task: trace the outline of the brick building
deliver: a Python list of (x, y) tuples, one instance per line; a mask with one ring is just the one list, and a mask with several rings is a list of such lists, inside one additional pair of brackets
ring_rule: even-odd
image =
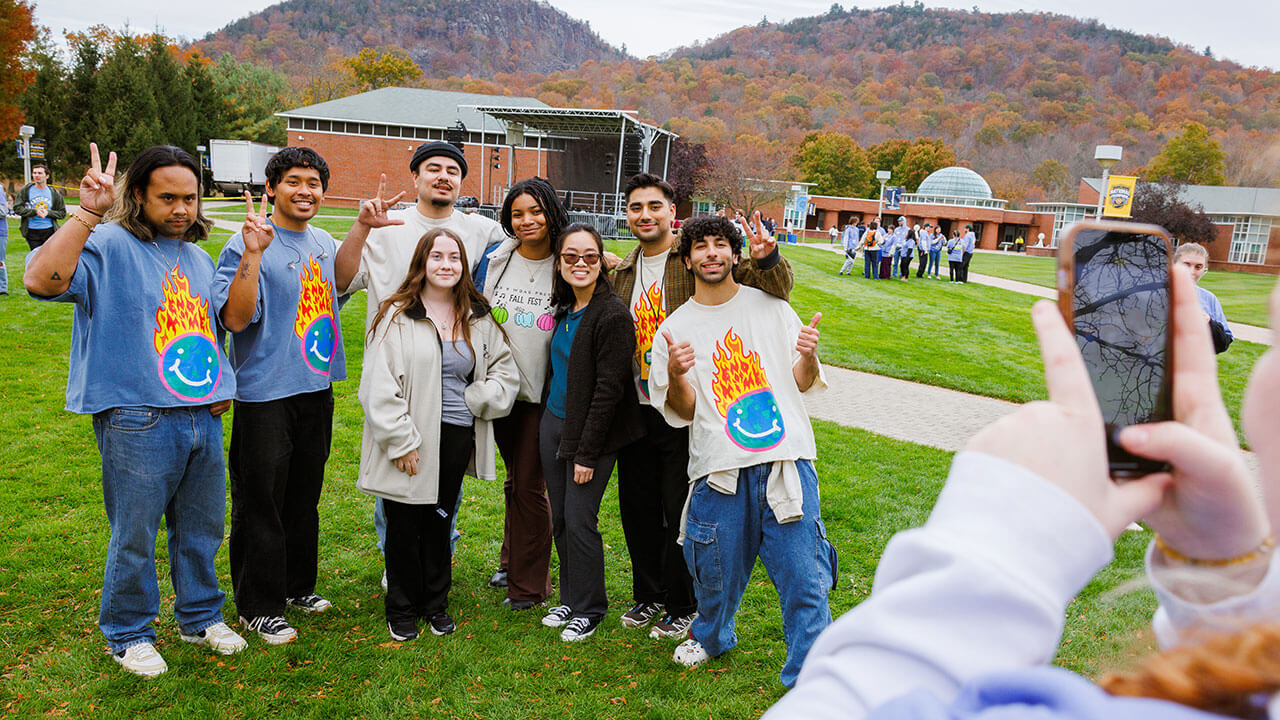
[(619, 110), (584, 110), (551, 107), (537, 99), (406, 88), (390, 87), (277, 113), (287, 121), (288, 144), (312, 146), (326, 158), (333, 170), (328, 199), (335, 204), (353, 206), (376, 191), (380, 173), (386, 173), (388, 195), (404, 191), (411, 200), (414, 196), (408, 164), (414, 148), (426, 141), (445, 140), (461, 143), (469, 168), (460, 195), (479, 198), (483, 204), (500, 204), (508, 187), (516, 181), (536, 175), (545, 177), (564, 193), (570, 207), (599, 211), (616, 209), (616, 192), (628, 173), (650, 168), (664, 176), (673, 133), (638, 120), (631, 111)]

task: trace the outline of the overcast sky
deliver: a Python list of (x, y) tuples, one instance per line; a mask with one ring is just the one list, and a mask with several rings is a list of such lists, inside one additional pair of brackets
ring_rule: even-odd
[[(1019, 9), (1048, 11), (1080, 17), (1096, 18), (1111, 27), (1167, 37), (1200, 50), (1209, 45), (1216, 55), (1247, 65), (1280, 68), (1280, 45), (1269, 34), (1280, 25), (1280, 3), (1275, 0), (1229, 0), (1211, 5), (1203, 0), (958, 0), (947, 1), (925, 0), (927, 7), (979, 8), (991, 12), (1012, 12)], [(601, 3), (597, 0), (550, 0), (550, 4), (589, 24), (609, 43), (625, 47), (633, 55), (645, 57), (716, 36), (743, 25), (758, 23), (762, 17), (777, 21), (824, 13), (833, 0), (790, 0), (783, 11), (775, 0), (647, 0), (625, 3)], [(126, 24), (146, 32), (157, 27), (170, 35), (194, 39), (274, 3), (269, 0), (220, 0), (216, 3), (174, 2), (170, 0), (113, 0), (86, 13), (84, 0), (36, 0), (36, 20), (59, 35), (63, 29), (78, 30), (100, 22), (116, 29)], [(879, 0), (844, 0), (844, 7), (868, 7), (898, 4)]]

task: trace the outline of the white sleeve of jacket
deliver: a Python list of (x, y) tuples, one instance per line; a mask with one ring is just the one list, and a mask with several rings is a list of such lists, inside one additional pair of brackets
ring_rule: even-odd
[(485, 346), (484, 351), (489, 353), (486, 378), (478, 378), (464, 389), (464, 400), (474, 416), (482, 420), (493, 420), (509, 415), (514, 405), (519, 388), (520, 379), (518, 367), (508, 344), (491, 320), (485, 319), (474, 327), (480, 331), (472, 336), (483, 334)]
[(947, 482), (926, 525), (899, 533), (889, 542), (878, 568), (871, 596), (824, 631), (808, 655), (796, 686), (767, 713), (766, 718), (859, 718), (891, 700), (913, 691), (927, 691), (949, 704), (965, 681), (993, 672), (1044, 665), (1052, 659), (1060, 640), (1066, 604), (1112, 556), (1113, 544), (1096, 519), (1069, 494), (1026, 469), (988, 455), (966, 451), (956, 455)]
[(401, 362), (403, 344), (412, 340), (403, 336), (412, 332), (406, 327), (401, 316), (394, 321), (384, 318), (366, 351), (358, 395), (367, 422), (374, 439), (384, 450), (390, 459), (397, 459), (420, 447), (423, 441), (410, 415), (406, 371)]

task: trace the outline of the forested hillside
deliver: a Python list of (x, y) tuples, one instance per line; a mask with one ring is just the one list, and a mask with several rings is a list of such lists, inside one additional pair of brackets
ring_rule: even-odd
[(334, 59), (355, 54), (363, 48), (400, 47), (430, 76), (488, 76), (497, 72), (526, 71), (543, 73), (574, 68), (589, 60), (620, 60), (625, 55), (602, 41), (585, 23), (573, 19), (546, 4), (528, 0), (287, 0), (229, 25), (194, 44), (210, 58), (229, 51), (240, 60), (268, 64), (305, 83)]
[[(377, 0), (291, 0), (224, 29), (198, 45), (215, 57), (222, 49), (248, 60), (273, 64), (302, 88), (323, 66), (314, 55), (331, 43), (349, 55), (361, 47), (401, 44), (424, 71), (413, 83), (436, 88), (535, 96), (555, 106), (631, 108), (710, 148), (742, 147), (775, 177), (794, 171), (790, 164), (804, 136), (819, 130), (846, 133), (864, 148), (892, 138), (936, 138), (955, 150), (958, 161), (984, 173), (998, 195), (1017, 202), (1073, 197), (1077, 177), (1098, 173), (1091, 152), (1099, 142), (1125, 146), (1125, 159), (1116, 171), (1139, 171), (1190, 122), (1201, 122), (1226, 154), (1226, 183), (1272, 185), (1280, 178), (1280, 74), (1214, 58), (1209, 48), (1192, 48), (1060, 15), (1040, 13), (993, 14), (902, 5), (880, 9), (833, 9), (824, 15), (779, 24), (763, 22), (653, 60), (627, 59), (601, 42), (585, 27), (535, 2), (408, 0), (397, 7)], [(555, 36), (532, 31), (553, 14), (562, 18)]]

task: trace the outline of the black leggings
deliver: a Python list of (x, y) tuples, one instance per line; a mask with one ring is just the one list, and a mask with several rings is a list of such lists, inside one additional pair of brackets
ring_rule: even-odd
[(910, 255), (903, 255), (899, 261), (899, 274), (902, 279), (907, 279), (909, 275), (912, 258)]
[(954, 282), (959, 280), (962, 272), (962, 261), (956, 260), (949, 260), (949, 279)]
[(463, 477), (470, 460), (474, 443), (474, 428), (441, 423), (437, 502), (433, 504), (409, 504), (388, 500), (384, 501), (387, 524), (385, 551), (388, 588), (384, 603), (387, 620), (391, 622), (430, 616), (447, 609), (451, 577), (451, 547), (450, 538), (453, 512), (457, 506)]

